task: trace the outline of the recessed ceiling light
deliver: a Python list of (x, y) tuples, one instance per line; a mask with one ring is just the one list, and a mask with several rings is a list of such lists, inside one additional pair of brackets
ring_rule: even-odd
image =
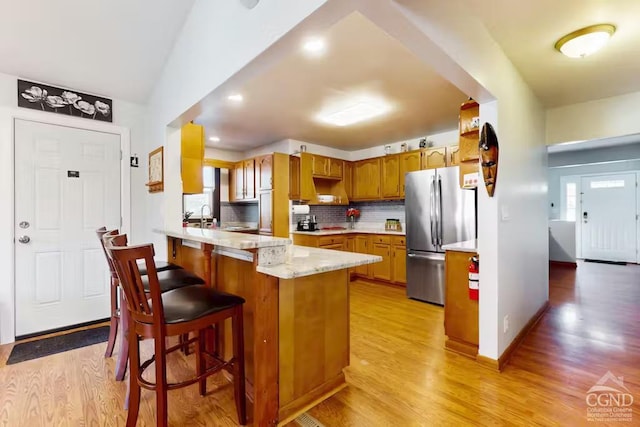
[(303, 49), (308, 53), (314, 55), (319, 55), (325, 52), (326, 48), (326, 44), (323, 38), (311, 38), (306, 41), (303, 45)]
[(242, 102), (243, 100), (243, 96), (240, 94), (232, 94), (228, 96), (227, 99), (236, 102)]
[(610, 24), (599, 24), (583, 28), (566, 35), (559, 39), (555, 44), (555, 48), (566, 56), (573, 58), (581, 58), (592, 54), (604, 47), (617, 28)]
[(220, 142), (220, 138), (216, 136), (213, 136), (208, 139), (212, 142)]
[(356, 123), (368, 120), (381, 115), (385, 113), (389, 110), (389, 106), (375, 105), (364, 102), (360, 102), (340, 110), (332, 113), (320, 115), (319, 119), (324, 122), (338, 126), (347, 126)]

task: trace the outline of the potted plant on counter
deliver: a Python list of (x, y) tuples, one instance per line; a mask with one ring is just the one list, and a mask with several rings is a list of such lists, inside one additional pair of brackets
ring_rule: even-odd
[(360, 216), (360, 212), (358, 209), (354, 208), (350, 208), (346, 210), (346, 215), (349, 220), (349, 228), (354, 230), (355, 226), (355, 219)]

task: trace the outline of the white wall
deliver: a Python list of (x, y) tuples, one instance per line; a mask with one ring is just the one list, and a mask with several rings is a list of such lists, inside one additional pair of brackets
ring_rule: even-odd
[(549, 259), (555, 261), (575, 263), (576, 261), (576, 223), (573, 221), (568, 221), (554, 220), (549, 222)]
[[(385, 145), (390, 145), (391, 149), (390, 153), (397, 153), (401, 152), (400, 147), (402, 143), (407, 143), (408, 151), (420, 149), (419, 144), (421, 138), (415, 138), (411, 139), (391, 142), (365, 149), (350, 151), (350, 160), (354, 161), (368, 158), (381, 156), (385, 155), (384, 148)], [(453, 145), (457, 145), (459, 140), (458, 129), (431, 135), (425, 137), (428, 141), (433, 142), (433, 147), (437, 147)]]
[(640, 132), (640, 122), (638, 118), (637, 109), (640, 102), (640, 91), (628, 94), (549, 109), (546, 113), (546, 143), (550, 145), (564, 142), (588, 140), (634, 134)]
[[(13, 245), (14, 233), (14, 202), (13, 195), (14, 189), (13, 160), (13, 120), (17, 117), (54, 124), (120, 134), (123, 145), (125, 164), (122, 177), (123, 189), (124, 230), (132, 234), (132, 241), (144, 235), (145, 228), (144, 202), (140, 203), (144, 198), (146, 175), (146, 164), (144, 143), (145, 137), (143, 124), (145, 109), (138, 105), (113, 99), (114, 123), (110, 124), (21, 108), (17, 108), (17, 77), (0, 73), (0, 207), (0, 225), (0, 300), (0, 343), (12, 342), (14, 338), (14, 249)], [(138, 169), (128, 169), (129, 152), (138, 153), (141, 163)], [(137, 200), (137, 203), (130, 203), (131, 199)]]
[(227, 150), (217, 148), (209, 147), (205, 147), (205, 158), (210, 159), (214, 159), (232, 162), (236, 162), (241, 160), (245, 158), (243, 152)]

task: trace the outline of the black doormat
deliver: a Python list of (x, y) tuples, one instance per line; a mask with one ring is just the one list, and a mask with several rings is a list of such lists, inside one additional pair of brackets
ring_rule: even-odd
[(30, 360), (91, 345), (107, 341), (109, 333), (109, 326), (88, 329), (71, 333), (24, 343), (19, 343), (14, 346), (6, 363), (8, 365)]
[(586, 259), (583, 261), (588, 262), (595, 263), (599, 263), (615, 265), (627, 265), (627, 262), (611, 261), (600, 260), (590, 259)]

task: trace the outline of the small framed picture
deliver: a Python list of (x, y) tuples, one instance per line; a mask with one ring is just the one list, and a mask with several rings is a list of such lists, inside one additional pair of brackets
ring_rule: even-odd
[(471, 119), (470, 128), (473, 129), (479, 128), (480, 122), (480, 118), (477, 116), (476, 116)]

